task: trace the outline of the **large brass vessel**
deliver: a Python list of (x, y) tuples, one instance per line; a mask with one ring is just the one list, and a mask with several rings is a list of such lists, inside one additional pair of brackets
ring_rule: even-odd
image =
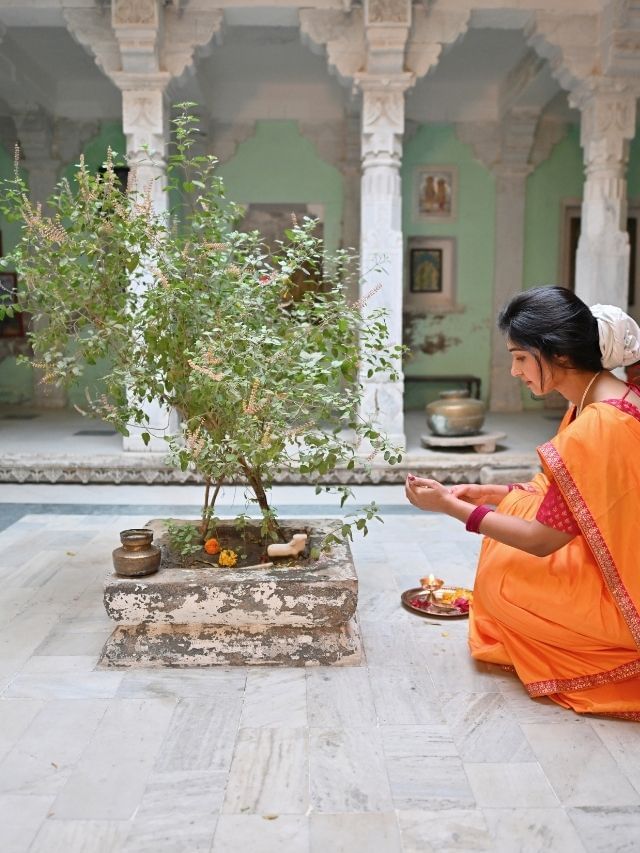
[(485, 416), (485, 404), (480, 400), (470, 397), (467, 390), (442, 391), (439, 398), (426, 406), (427, 425), (434, 435), (452, 437), (478, 434), (481, 430)]

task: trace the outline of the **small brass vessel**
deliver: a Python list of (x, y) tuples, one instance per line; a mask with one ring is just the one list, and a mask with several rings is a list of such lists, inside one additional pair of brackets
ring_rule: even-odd
[(465, 390), (457, 391), (444, 391), (440, 393), (440, 398), (426, 405), (426, 414), (427, 424), (432, 433), (436, 435), (453, 437), (458, 436), (473, 435), (480, 432), (485, 418), (485, 407), (483, 401), (469, 397), (469, 392)]
[(152, 544), (154, 532), (147, 528), (121, 530), (120, 537), (122, 546), (113, 551), (112, 556), (115, 572), (118, 576), (129, 577), (139, 577), (149, 575), (158, 571), (161, 559), (161, 552), (160, 548)]

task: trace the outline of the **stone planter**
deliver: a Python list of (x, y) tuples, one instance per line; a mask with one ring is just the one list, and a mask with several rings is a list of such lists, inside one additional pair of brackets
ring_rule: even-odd
[[(355, 616), (358, 592), (358, 583), (350, 548), (340, 545), (333, 548), (331, 554), (290, 567), (275, 562), (273, 566), (259, 569), (180, 568), (168, 562), (165, 546), (159, 573), (145, 578), (125, 578), (110, 574), (105, 582), (104, 601), (107, 613), (118, 624), (104, 647), (99, 664), (108, 667), (158, 666), (265, 665), (305, 666), (310, 665), (359, 665), (362, 661), (361, 641)], [(280, 523), (285, 532), (308, 531), (311, 547), (327, 533), (329, 522), (321, 520), (312, 522), (287, 520)], [(155, 531), (154, 541), (161, 546), (167, 542), (165, 520), (153, 520), (146, 525)]]

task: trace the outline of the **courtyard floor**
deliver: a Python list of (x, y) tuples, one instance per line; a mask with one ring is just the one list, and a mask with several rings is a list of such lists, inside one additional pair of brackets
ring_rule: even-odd
[[(466, 643), (466, 620), (443, 623), (415, 616), (400, 607), (400, 593), (430, 571), (458, 585), (472, 585), (480, 538), (466, 533), (458, 522), (417, 512), (405, 503), (401, 486), (356, 487), (356, 503), (377, 499), (385, 520), (352, 546), (360, 581), (359, 617), (367, 665), (341, 668), (215, 668), (204, 670), (95, 670), (97, 657), (112, 628), (102, 605), (102, 586), (120, 530), (164, 514), (194, 516), (201, 494), (197, 487), (1, 485), (0, 490), (0, 850), (4, 853), (196, 853), (427, 853), (431, 851), (540, 851), (614, 853), (640, 850), (640, 726), (629, 722), (581, 718), (544, 700), (530, 700), (514, 675), (470, 660)], [(335, 507), (306, 487), (277, 487), (273, 498), (282, 515), (335, 516)], [(242, 504), (240, 488), (221, 497), (227, 515)]]

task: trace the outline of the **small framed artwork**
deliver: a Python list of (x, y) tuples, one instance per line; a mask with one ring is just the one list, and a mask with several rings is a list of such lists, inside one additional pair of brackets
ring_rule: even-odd
[[(15, 304), (17, 300), (17, 276), (15, 272), (0, 272), (0, 304), (9, 305)], [(4, 317), (0, 322), (0, 338), (9, 338), (24, 337), (24, 332), (23, 317), (21, 312), (16, 312), (13, 317)]]
[(414, 178), (414, 218), (419, 220), (438, 221), (452, 221), (456, 218), (457, 196), (457, 169), (452, 166), (426, 166), (416, 168)]
[(435, 247), (425, 248), (411, 248), (409, 261), (410, 269), (409, 290), (413, 293), (442, 293), (443, 287), (443, 249)]
[(417, 311), (432, 308), (455, 308), (455, 238), (412, 237), (409, 241), (407, 255), (407, 275), (408, 285), (405, 300), (407, 311)]

